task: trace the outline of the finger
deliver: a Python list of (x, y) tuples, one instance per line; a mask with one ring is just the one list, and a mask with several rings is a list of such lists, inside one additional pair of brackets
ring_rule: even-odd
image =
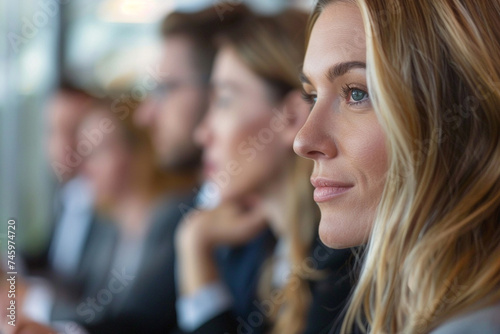
[(193, 209), (185, 214), (184, 215), (181, 224), (182, 225), (190, 224), (194, 221), (198, 220), (200, 216), (204, 214), (206, 215), (207, 213), (205, 210)]

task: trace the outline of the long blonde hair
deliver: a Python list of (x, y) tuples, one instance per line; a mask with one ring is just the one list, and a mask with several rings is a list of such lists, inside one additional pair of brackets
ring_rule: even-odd
[[(359, 0), (350, 2), (357, 3), (362, 13), (367, 37), (368, 82), (373, 105), (386, 135), (390, 166), (386, 178), (386, 183), (362, 265), (362, 271), (343, 325), (343, 333), (350, 333), (355, 322), (362, 327), (366, 323), (371, 333), (427, 333), (450, 318), (500, 301), (500, 62), (500, 3), (496, 1), (452, 0), (417, 0)], [(311, 18), (310, 29), (324, 8), (335, 0), (320, 0)]]
[[(294, 334), (303, 332), (311, 300), (311, 292), (308, 280), (316, 276), (313, 268), (308, 267), (306, 260), (310, 254), (319, 221), (319, 211), (312, 198), (313, 189), (307, 177), (312, 171), (312, 162), (293, 155), (293, 149), (289, 148), (293, 161), (287, 169), (287, 210), (288, 228), (286, 237), (290, 242), (289, 260), (293, 269), (284, 288), (279, 291), (273, 289), (271, 282), (273, 258), (264, 264), (258, 289), (260, 299), (267, 299), (270, 295), (278, 293), (282, 302), (274, 307), (274, 312), (270, 316), (271, 333), (276, 334), (287, 333)], [(305, 49), (304, 42), (308, 15), (302, 11), (289, 9), (279, 14), (268, 16), (249, 14), (230, 30), (223, 33), (219, 38), (220, 45), (230, 45), (245, 64), (269, 85), (270, 98), (276, 101), (282, 101), (291, 91), (300, 89), (299, 70), (304, 57)]]

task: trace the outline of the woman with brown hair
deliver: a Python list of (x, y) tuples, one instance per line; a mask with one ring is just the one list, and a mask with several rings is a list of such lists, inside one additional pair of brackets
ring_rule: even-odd
[[(135, 108), (114, 108), (113, 99), (102, 99), (90, 106), (77, 131), (77, 152), (83, 157), (82, 166), (83, 173), (93, 189), (100, 225), (111, 227), (92, 230), (85, 245), (89, 253), (82, 261), (78, 273), (85, 281), (85, 289), (78, 296), (77, 300), (65, 300), (55, 306), (64, 310), (51, 319), (51, 325), (59, 332), (85, 333), (176, 333), (178, 329), (175, 312), (174, 253), (174, 232), (182, 216), (179, 205), (192, 205), (191, 189), (196, 183), (191, 174), (183, 175), (178, 173), (173, 176), (163, 171), (158, 165), (149, 133), (134, 123)], [(7, 326), (9, 333), (49, 333), (48, 329), (23, 317), (14, 328)]]
[(316, 233), (318, 217), (316, 206), (312, 200), (312, 188), (306, 178), (312, 167), (309, 162), (294, 155), (292, 148), (293, 139), (307, 117), (308, 107), (301, 99), (298, 69), (303, 55), (303, 42), (307, 15), (294, 9), (268, 17), (249, 15), (233, 28), (220, 36), (220, 45), (211, 79), (212, 89), (211, 103), (207, 114), (195, 134), (196, 140), (202, 145), (205, 179), (210, 182), (207, 187), (207, 194), (217, 198), (217, 208), (193, 212), (185, 218), (177, 234), (178, 288), (181, 295), (178, 304), (179, 325), (187, 332), (206, 333), (318, 333), (325, 329), (341, 311), (350, 289), (350, 282), (344, 266), (350, 255), (350, 250), (329, 252), (318, 242)]
[[(157, 158), (148, 132), (134, 123), (135, 109), (113, 108), (113, 99), (102, 101), (96, 105), (82, 123), (80, 142), (88, 141), (93, 144), (83, 163), (83, 171), (94, 189), (98, 211), (116, 226), (118, 231), (112, 257), (102, 277), (96, 281), (93, 288), (85, 292), (85, 297), (95, 298), (98, 306), (99, 313), (85, 300), (75, 309), (78, 316), (77, 321), (83, 324), (90, 333), (107, 333), (111, 332), (130, 333), (144, 332), (151, 333), (165, 333), (176, 331), (174, 268), (174, 232), (182, 216), (178, 208), (179, 203), (190, 203), (191, 196), (188, 190), (197, 183), (189, 174), (184, 176), (178, 173), (173, 176), (163, 171), (157, 164)], [(103, 289), (112, 291), (112, 296), (103, 297)]]
[(343, 327), (343, 333), (352, 333), (355, 324), (371, 333), (392, 333), (487, 334), (500, 333), (500, 105), (500, 5), (499, 1), (449, 0), (438, 1), (430, 0), (409, 1), (399, 0), (319, 0), (313, 15), (302, 77), (305, 96), (313, 109), (296, 139), (294, 148), (298, 154), (315, 161), (312, 181), (322, 216), (319, 229), (322, 240), (330, 246), (337, 248), (367, 245), (361, 263), (361, 275), (354, 291)]

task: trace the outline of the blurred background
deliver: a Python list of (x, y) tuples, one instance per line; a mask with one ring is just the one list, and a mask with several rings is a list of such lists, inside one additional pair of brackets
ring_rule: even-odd
[[(36, 252), (48, 236), (46, 226), (52, 205), (50, 196), (57, 185), (57, 179), (47, 160), (45, 142), (46, 131), (45, 118), (48, 100), (60, 82), (70, 81), (73, 85), (97, 95), (113, 86), (119, 84), (121, 89), (132, 89), (141, 85), (141, 80), (156, 69), (160, 41), (159, 24), (162, 18), (173, 10), (195, 11), (211, 5), (217, 5), (218, 0), (22, 0), (18, 1), (0, 0), (0, 112), (0, 217), (4, 227), (9, 218), (17, 219), (17, 241), (25, 247), (27, 252)], [(309, 10), (313, 4), (313, 0), (249, 0), (245, 2), (257, 11), (271, 13), (290, 5)], [(1, 243), (5, 244), (6, 230), (0, 231)], [(245, 1), (231, 0), (236, 4)]]

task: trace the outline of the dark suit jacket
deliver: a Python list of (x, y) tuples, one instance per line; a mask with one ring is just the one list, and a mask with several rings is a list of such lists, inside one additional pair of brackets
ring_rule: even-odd
[[(233, 309), (225, 312), (210, 320), (195, 331), (196, 334), (225, 334), (248, 333), (257, 334), (264, 333), (270, 328), (266, 320), (265, 310), (258, 300), (256, 291), (260, 266), (266, 258), (272, 255), (272, 242), (269, 231), (249, 245), (236, 250), (236, 254), (230, 251), (220, 264), (224, 282), (228, 285), (233, 295), (235, 302)], [(329, 333), (337, 318), (341, 318), (352, 286), (350, 259), (351, 259), (352, 250), (330, 250), (317, 239), (311, 251), (311, 258), (317, 265), (317, 269), (323, 271), (325, 275), (321, 279), (309, 281), (313, 299), (307, 317), (306, 329), (302, 333), (307, 334)], [(248, 257), (252, 262), (238, 262)]]
[[(78, 304), (86, 294), (93, 286), (100, 285), (106, 276), (107, 269), (110, 264), (113, 246), (116, 239), (116, 230), (113, 226), (99, 218), (91, 206), (84, 213), (89, 215), (82, 218), (91, 220), (71, 223), (88, 223), (89, 227), (85, 230), (85, 234), (81, 235), (84, 245), (77, 259), (75, 274), (67, 275), (58, 274), (50, 259), (50, 251), (55, 241), (55, 235), (61, 227), (61, 221), (64, 212), (63, 203), (67, 204), (68, 198), (63, 197), (69, 195), (73, 200), (82, 194), (75, 188), (78, 184), (72, 183), (69, 194), (67, 188), (57, 188), (54, 193), (54, 206), (49, 225), (50, 230), (48, 240), (37, 254), (23, 254), (28, 276), (41, 277), (50, 282), (54, 293), (53, 308), (50, 316), (52, 320), (73, 320), (77, 319), (76, 309)], [(58, 248), (59, 252), (64, 251)], [(69, 182), (78, 182), (73, 180)]]
[(85, 246), (76, 277), (71, 282), (63, 284), (59, 281), (53, 280), (57, 288), (51, 318), (53, 320), (66, 320), (77, 321), (82, 318), (78, 313), (78, 306), (82, 301), (91, 296), (90, 292), (103, 285), (106, 280), (108, 269), (111, 264), (114, 247), (117, 237), (117, 232), (115, 228), (111, 223), (94, 216), (93, 220)]
[(141, 264), (127, 291), (127, 297), (119, 302), (110, 305), (101, 319), (93, 323), (82, 323), (91, 334), (100, 333), (140, 334), (171, 333), (177, 332), (177, 319), (175, 306), (176, 294), (174, 279), (175, 255), (174, 241), (175, 231), (182, 218), (183, 212), (179, 205), (192, 207), (195, 198), (191, 195), (165, 200), (155, 215), (142, 253)]

